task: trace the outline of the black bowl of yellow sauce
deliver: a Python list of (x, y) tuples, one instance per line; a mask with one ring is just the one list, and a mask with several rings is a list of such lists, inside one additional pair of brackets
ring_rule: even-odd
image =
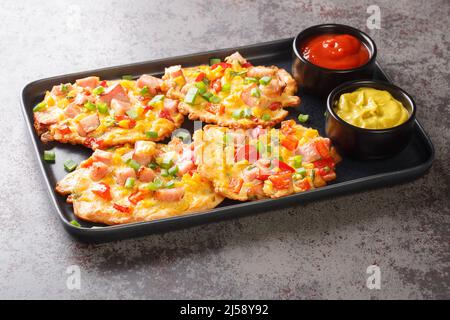
[(407, 146), (411, 139), (414, 127), (416, 108), (414, 101), (408, 93), (396, 86), (386, 82), (371, 80), (360, 80), (345, 83), (334, 89), (329, 95), (327, 101), (326, 124), (325, 129), (328, 136), (342, 152), (352, 157), (365, 160), (386, 158), (397, 154)]

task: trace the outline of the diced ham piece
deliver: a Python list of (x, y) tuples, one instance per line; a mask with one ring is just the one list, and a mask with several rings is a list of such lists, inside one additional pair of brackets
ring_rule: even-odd
[(168, 68), (165, 68), (165, 73), (167, 76), (168, 74), (171, 79), (176, 78), (180, 76), (183, 76), (183, 71), (182, 73), (181, 65), (176, 65)]
[(97, 181), (98, 181), (105, 177), (110, 171), (110, 167), (104, 163), (102, 162), (95, 162), (91, 165), (90, 170), (90, 176), (92, 180)]
[(36, 118), (37, 122), (38, 122), (43, 125), (49, 125), (57, 123), (59, 119), (59, 114), (56, 109), (52, 109), (54, 110), (39, 112), (35, 112), (34, 114)]
[(81, 113), (81, 109), (77, 106), (73, 104), (69, 104), (64, 110), (65, 115), (70, 118), (74, 118), (75, 117), (79, 114)]
[(184, 160), (184, 161), (177, 163), (178, 169), (177, 175), (181, 177), (182, 176), (195, 168), (195, 167), (194, 163), (190, 160)]
[(261, 77), (268, 76), (273, 77), (275, 74), (276, 70), (268, 67), (260, 66), (256, 66), (250, 68), (247, 73), (247, 76), (250, 77), (263, 78)]
[[(58, 96), (63, 95), (65, 92), (62, 91), (62, 85), (56, 85), (58, 86), (53, 86), (52, 91), (51, 89), (51, 94)], [(66, 84), (67, 91), (68, 91), (72, 90), (72, 86), (70, 84)]]
[(164, 101), (164, 110), (165, 110), (171, 114), (173, 115), (174, 114), (178, 112), (178, 101), (173, 99), (165, 98)]
[(142, 75), (137, 81), (136, 83), (139, 88), (142, 88), (146, 86), (148, 88), (151, 95), (156, 95), (157, 92), (160, 91), (160, 86), (163, 81), (161, 79), (148, 75)]
[(124, 88), (118, 83), (115, 84), (107, 88), (104, 93), (100, 96), (100, 100), (105, 103), (110, 104), (111, 100), (115, 99), (128, 102), (129, 98)]
[(255, 167), (245, 169), (242, 174), (243, 174), (243, 179), (245, 182), (249, 182), (255, 180), (259, 175), (259, 169), (257, 166), (253, 166)]
[(75, 104), (78, 105), (82, 105), (88, 100), (87, 96), (83, 93), (78, 93), (75, 98), (74, 101)]
[(116, 169), (115, 175), (117, 183), (120, 185), (124, 185), (127, 179), (130, 178), (135, 178), (136, 176), (135, 170), (129, 167), (124, 167), (126, 168), (122, 168)]
[(128, 102), (119, 100), (114, 98), (114, 99), (111, 100), (111, 109), (115, 111), (114, 112), (116, 116), (120, 116), (124, 115), (127, 111), (131, 109), (131, 104)]
[(156, 150), (155, 147), (155, 143), (150, 141), (138, 141), (135, 143), (134, 152), (132, 158), (140, 164), (144, 166), (151, 162)]
[(98, 86), (100, 81), (99, 77), (93, 76), (89, 76), (91, 77), (88, 77), (76, 80), (76, 84), (79, 86), (86, 88), (90, 88), (92, 89)]
[(321, 159), (321, 157), (315, 146), (315, 142), (310, 142), (306, 144), (301, 146), (297, 148), (295, 153), (298, 154), (302, 155), (302, 161), (305, 162), (313, 162), (317, 160)]
[(93, 131), (100, 125), (100, 122), (97, 114), (93, 114), (84, 118), (79, 122), (78, 131), (81, 136), (84, 136)]
[(241, 94), (241, 98), (243, 102), (247, 105), (251, 107), (257, 107), (259, 104), (259, 99), (251, 95), (251, 91), (252, 89), (257, 87), (256, 84), (252, 84), (254, 85), (249, 86), (243, 90), (243, 91)]
[(140, 181), (145, 183), (153, 181), (156, 175), (154, 171), (150, 168), (146, 167), (141, 167), (138, 172), (138, 178)]
[(275, 97), (280, 95), (283, 89), (278, 79), (272, 79), (269, 84), (265, 85), (261, 85), (259, 86), (262, 93), (266, 96), (271, 97)]
[(245, 58), (243, 58), (239, 52), (236, 52), (226, 58), (225, 60), (229, 63), (233, 63), (231, 62), (236, 61), (238, 62), (242, 65), (248, 62), (247, 61)]
[(166, 189), (161, 189), (156, 191), (155, 194), (156, 199), (160, 201), (167, 201), (171, 202), (178, 201), (182, 199), (184, 195), (184, 188), (180, 187), (176, 187), (178, 188)]
[(98, 149), (96, 149), (92, 156), (95, 161), (99, 161), (107, 165), (110, 165), (112, 162), (113, 154), (110, 152), (105, 151)]

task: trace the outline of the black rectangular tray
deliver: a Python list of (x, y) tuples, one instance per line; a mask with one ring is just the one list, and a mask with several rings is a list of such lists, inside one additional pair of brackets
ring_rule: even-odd
[[(431, 166), (434, 156), (434, 149), (431, 141), (417, 120), (415, 124), (415, 130), (412, 140), (407, 148), (399, 154), (387, 160), (371, 161), (358, 161), (345, 157), (337, 168), (337, 179), (328, 186), (278, 199), (269, 199), (242, 203), (230, 200), (226, 200), (219, 206), (213, 210), (153, 221), (114, 226), (107, 226), (80, 221), (82, 227), (76, 227), (70, 224), (71, 220), (75, 219), (72, 206), (66, 203), (65, 199), (54, 191), (55, 183), (66, 175), (62, 165), (68, 158), (79, 162), (88, 157), (93, 152), (85, 147), (54, 143), (47, 147), (42, 143), (33, 128), (33, 106), (43, 99), (46, 90), (57, 84), (76, 81), (75, 79), (95, 74), (103, 79), (116, 79), (124, 75), (138, 76), (145, 73), (160, 76), (166, 66), (175, 65), (192, 66), (208, 62), (211, 57), (223, 58), (237, 50), (255, 65), (276, 65), (290, 71), (292, 60), (292, 46), (293, 38), (281, 40), (234, 48), (213, 51), (101, 69), (54, 77), (35, 81), (26, 85), (22, 92), (22, 108), (42, 172), (53, 202), (66, 230), (81, 241), (100, 242), (133, 237), (220, 220), (226, 218), (237, 217), (279, 207), (362, 190), (394, 184), (415, 178), (425, 173)], [(317, 129), (324, 135), (324, 121), (325, 101), (317, 98), (299, 93), (302, 99), (300, 107), (290, 108), (289, 118), (296, 118), (299, 113), (310, 115), (307, 125)], [(56, 163), (50, 164), (42, 160), (43, 150), (53, 147), (57, 155)], [(391, 81), (379, 65), (373, 78)], [(186, 118), (183, 127), (193, 132), (193, 123)]]

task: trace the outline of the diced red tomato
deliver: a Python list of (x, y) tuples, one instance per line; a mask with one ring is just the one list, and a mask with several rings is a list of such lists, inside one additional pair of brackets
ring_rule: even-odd
[(83, 168), (88, 168), (96, 161), (91, 157), (87, 159), (80, 164), (80, 167)]
[(144, 112), (146, 112), (150, 110), (153, 110), (153, 106), (149, 105), (146, 105), (144, 108)]
[(244, 160), (244, 159), (252, 163), (258, 160), (259, 156), (257, 149), (253, 145), (249, 145), (247, 144), (245, 145), (237, 148), (235, 152), (235, 161), (238, 162)]
[(273, 102), (269, 105), (269, 109), (273, 111), (275, 111), (281, 108), (282, 106), (283, 105), (279, 102)]
[(100, 86), (105, 87), (107, 87), (107, 82), (108, 81), (104, 80), (100, 82)]
[(147, 196), (149, 192), (147, 191), (140, 190), (131, 194), (128, 198), (128, 199), (132, 204), (136, 205), (139, 201), (143, 200)]
[(207, 103), (206, 108), (207, 111), (213, 114), (223, 114), (225, 110), (225, 108), (223, 104), (217, 104)]
[(318, 160), (313, 162), (314, 167), (317, 168), (321, 168), (328, 167), (332, 169), (335, 167), (335, 162), (330, 158), (328, 159), (324, 159)]
[(92, 190), (93, 193), (102, 198), (105, 200), (110, 201), (112, 198), (110, 192), (110, 186), (102, 182), (100, 183), (98, 183)]
[(272, 175), (268, 178), (272, 183), (275, 189), (287, 189), (290, 187), (291, 181), (292, 173), (286, 172), (285, 173), (275, 174), (277, 175)]
[(96, 144), (96, 138), (91, 137), (87, 137), (84, 141), (83, 144), (87, 147), (91, 148), (95, 146)]
[(320, 140), (316, 141), (315, 145), (318, 152), (322, 158), (326, 159), (330, 158), (330, 155), (329, 148), (323, 140)]
[(290, 135), (295, 134), (296, 128), (295, 130), (295, 126), (296, 124), (294, 120), (289, 120), (282, 122), (281, 127), (281, 132), (286, 136)]
[(210, 83), (211, 88), (217, 93), (221, 91), (222, 87), (221, 83), (221, 79), (220, 78), (215, 80)]
[(61, 125), (63, 126), (58, 127), (58, 129), (57, 129), (60, 134), (65, 135), (72, 133), (71, 129), (66, 125)]
[(273, 168), (278, 167), (280, 170), (280, 172), (288, 172), (292, 173), (296, 170), (284, 162), (276, 159), (273, 159), (271, 162), (271, 164)]
[(241, 189), (243, 184), (243, 180), (240, 178), (232, 178), (229, 184), (229, 188), (230, 188), (232, 192), (237, 193), (239, 193)]
[(160, 119), (161, 118), (164, 118), (173, 122), (173, 118), (172, 120), (170, 113), (169, 112), (165, 110), (161, 110), (159, 114)]
[(245, 62), (247, 63), (243, 63), (241, 66), (245, 68), (248, 68), (254, 66), (249, 62)]
[(297, 147), (298, 143), (298, 139), (294, 136), (292, 135), (288, 135), (290, 136), (286, 136), (281, 142), (281, 145), (285, 147), (287, 149), (291, 151), (294, 151)]
[(114, 209), (115, 209), (121, 212), (126, 213), (131, 213), (132, 209), (131, 207), (120, 205), (116, 203), (113, 203), (113, 205)]
[(219, 66), (221, 66), (223, 69), (230, 68), (232, 65), (228, 63), (224, 62), (220, 62), (220, 63), (213, 64), (210, 68), (212, 70), (216, 69)]
[(306, 178), (296, 183), (296, 186), (303, 191), (306, 191), (312, 188), (311, 187), (309, 180)]
[(198, 82), (202, 81), (204, 79), (205, 75), (205, 74), (206, 73), (202, 72), (196, 77), (195, 81)]

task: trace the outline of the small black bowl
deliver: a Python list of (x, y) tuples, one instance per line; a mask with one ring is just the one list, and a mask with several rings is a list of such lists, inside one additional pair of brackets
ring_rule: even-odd
[[(293, 60), (292, 73), (297, 82), (299, 89), (307, 93), (318, 96), (325, 97), (336, 87), (342, 83), (357, 79), (371, 78), (374, 72), (377, 53), (377, 49), (374, 41), (365, 33), (355, 28), (349, 26), (338, 24), (324, 24), (312, 26), (299, 33), (295, 38), (293, 44)], [(363, 43), (369, 51), (370, 57), (367, 63), (359, 67), (353, 69), (339, 70), (329, 69), (320, 67), (306, 60), (301, 52), (301, 47), (306, 40), (313, 36), (323, 34), (349, 34), (357, 38)]]
[[(408, 145), (413, 133), (415, 121), (416, 106), (410, 95), (400, 88), (389, 83), (373, 80), (359, 80), (342, 84), (330, 93), (327, 100), (327, 106), (325, 130), (327, 135), (333, 142), (337, 146), (339, 150), (354, 158), (366, 160), (387, 158), (394, 155), (402, 150)], [(410, 115), (407, 121), (398, 126), (386, 129), (369, 129), (357, 127), (350, 124), (341, 119), (334, 111), (334, 107), (341, 94), (352, 92), (361, 87), (367, 87), (387, 91), (396, 99), (401, 102), (408, 111)]]

